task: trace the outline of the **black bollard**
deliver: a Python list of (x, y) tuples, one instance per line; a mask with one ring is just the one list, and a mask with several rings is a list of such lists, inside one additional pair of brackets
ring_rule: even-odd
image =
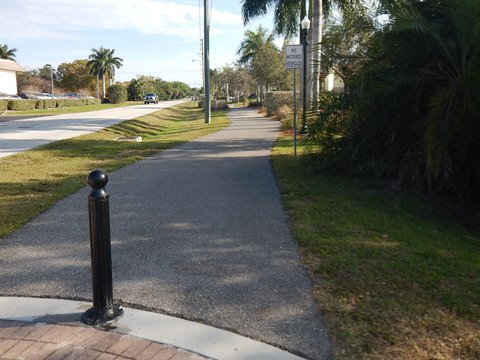
[(109, 210), (109, 196), (105, 190), (105, 187), (108, 182), (108, 177), (106, 173), (100, 170), (95, 170), (90, 173), (88, 177), (88, 183), (92, 188), (91, 192), (88, 198), (88, 204), (90, 235), (91, 256), (93, 288), (93, 307), (86, 311), (81, 317), (81, 321), (88, 325), (95, 325), (100, 326), (107, 325), (119, 319), (123, 314), (123, 309), (119, 306), (113, 304), (112, 268), (111, 253), (110, 225)]

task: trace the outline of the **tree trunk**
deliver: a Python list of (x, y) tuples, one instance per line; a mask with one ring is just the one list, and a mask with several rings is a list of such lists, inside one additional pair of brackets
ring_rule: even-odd
[(314, 104), (318, 99), (320, 92), (320, 87), (321, 53), (322, 32), (323, 20), (323, 5), (322, 0), (314, 0), (313, 5), (312, 28), (312, 40), (310, 50), (311, 48), (311, 58), (312, 70), (311, 74), (312, 78), (312, 91), (311, 104)]
[(315, 0), (309, 0), (308, 3), (308, 11), (307, 9), (308, 16), (311, 22), (310, 28), (308, 34), (307, 42), (306, 67), (306, 89), (307, 109), (311, 108), (312, 100), (312, 72), (313, 66), (312, 47), (313, 49), (312, 35), (316, 25), (313, 22), (312, 16), (313, 2)]
[(106, 93), (105, 78), (105, 74), (102, 74), (102, 97), (104, 98), (106, 97)]
[(96, 76), (96, 97), (99, 98), (99, 78), (97, 73)]

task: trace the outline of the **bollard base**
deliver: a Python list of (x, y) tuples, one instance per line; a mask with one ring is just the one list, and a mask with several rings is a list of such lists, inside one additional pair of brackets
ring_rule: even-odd
[(81, 320), (84, 324), (88, 325), (97, 326), (103, 326), (108, 325), (118, 320), (123, 316), (124, 312), (122, 306), (113, 305), (113, 308), (97, 308), (93, 307), (88, 310), (82, 315)]

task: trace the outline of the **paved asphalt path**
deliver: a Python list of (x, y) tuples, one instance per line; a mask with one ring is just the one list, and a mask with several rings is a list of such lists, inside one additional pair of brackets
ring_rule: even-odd
[[(12, 117), (10, 121), (0, 121), (0, 158), (33, 148), (50, 142), (82, 135), (93, 132), (105, 127), (109, 126), (175, 105), (186, 100), (175, 100), (173, 101), (165, 101), (158, 104), (138, 105), (95, 111), (71, 114), (64, 114), (60, 115), (24, 118)], [(4, 120), (6, 117), (0, 117)]]
[[(226, 129), (126, 167), (109, 175), (110, 180), (106, 188), (110, 196), (114, 289), (114, 299), (129, 304), (182, 317), (239, 333), (313, 359), (330, 359), (328, 336), (311, 297), (311, 283), (299, 260), (297, 247), (292, 238), (281, 205), (280, 196), (269, 161), (269, 155), (279, 129), (278, 122), (265, 119), (249, 109), (235, 109), (229, 114), (233, 124)], [(9, 295), (91, 299), (91, 285), (87, 206), (88, 187), (86, 188), (60, 202), (15, 233), (0, 241), (0, 295)]]

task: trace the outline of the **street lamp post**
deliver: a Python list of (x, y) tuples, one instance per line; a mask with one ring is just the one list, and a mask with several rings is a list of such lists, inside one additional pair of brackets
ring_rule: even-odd
[(50, 74), (51, 76), (51, 86), (52, 100), (54, 97), (54, 90), (53, 73), (53, 68), (51, 64), (46, 64), (47, 67), (49, 67), (51, 71), (50, 70), (51, 74)]
[(210, 89), (209, 56), (209, 43), (210, 21), (209, 8), (208, 4), (208, 0), (204, 0), (204, 59), (203, 63), (204, 67), (204, 92), (205, 96), (204, 99), (205, 121), (206, 125), (211, 123), (211, 98)]
[(301, 26), (303, 35), (303, 95), (303, 103), (302, 122), (302, 126), (300, 132), (302, 134), (306, 134), (308, 130), (306, 123), (307, 99), (306, 93), (307, 91), (307, 55), (308, 37), (308, 33), (310, 26), (310, 21), (306, 15), (301, 22)]

